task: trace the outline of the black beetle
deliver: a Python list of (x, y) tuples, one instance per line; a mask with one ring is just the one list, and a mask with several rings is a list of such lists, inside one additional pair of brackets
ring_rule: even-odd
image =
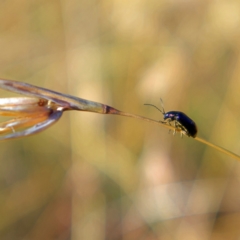
[[(149, 104), (144, 104), (147, 105), (152, 106), (159, 110), (163, 115), (164, 117), (165, 122), (161, 122), (164, 123), (168, 123), (170, 126), (172, 121), (173, 123), (174, 121), (174, 127), (181, 130), (181, 135), (183, 133), (189, 137), (191, 137), (195, 138), (197, 135), (197, 127), (194, 121), (185, 114), (183, 112), (177, 111), (170, 111), (166, 113), (165, 112), (162, 104), (162, 109), (164, 110), (161, 110), (157, 107), (155, 105)], [(174, 133), (175, 135), (175, 130)], [(162, 98), (161, 101), (162, 102)]]

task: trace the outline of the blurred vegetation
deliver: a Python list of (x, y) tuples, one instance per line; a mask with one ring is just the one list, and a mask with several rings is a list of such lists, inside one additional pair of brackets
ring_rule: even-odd
[[(162, 239), (196, 239), (237, 239), (240, 235), (240, 192), (239, 188), (240, 174), (239, 162), (187, 137), (173, 136), (165, 129), (132, 119), (80, 112), (66, 112), (59, 122), (49, 129), (35, 136), (0, 143), (1, 150), (0, 161), (0, 240), (27, 239), (86, 239), (101, 240), (106, 239), (143, 240)], [(162, 120), (161, 113), (142, 104), (149, 103), (161, 106), (159, 99), (163, 99), (166, 111), (173, 110), (183, 111), (197, 122), (199, 130), (199, 136), (239, 154), (240, 60), (239, 56), (240, 30), (240, 2), (236, 0), (205, 1), (119, 0), (83, 1), (12, 0), (0, 2), (0, 66), (1, 78), (17, 80), (110, 105), (124, 111)], [(8, 92), (1, 91), (2, 97), (13, 96)]]

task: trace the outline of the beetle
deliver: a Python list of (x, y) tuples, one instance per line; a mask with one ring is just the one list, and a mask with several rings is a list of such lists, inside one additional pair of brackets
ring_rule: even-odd
[[(189, 137), (193, 137), (194, 139), (197, 135), (198, 130), (195, 122), (185, 114), (183, 112), (177, 111), (173, 111), (165, 112), (163, 105), (162, 99), (160, 99), (162, 104), (162, 110), (155, 106), (156, 105), (148, 104), (144, 104), (147, 105), (152, 106), (159, 110), (163, 115), (164, 121), (160, 121), (163, 123), (165, 123), (171, 125), (171, 122), (175, 123), (174, 124), (175, 129), (178, 129), (181, 131), (181, 137), (183, 133)], [(173, 130), (175, 135), (175, 131), (177, 130)]]

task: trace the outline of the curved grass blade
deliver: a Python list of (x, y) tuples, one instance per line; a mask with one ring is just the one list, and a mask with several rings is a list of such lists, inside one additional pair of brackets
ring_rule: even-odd
[(9, 80), (4, 80), (0, 79), (0, 88), (10, 91), (25, 95), (30, 96), (37, 98), (44, 99), (51, 101), (59, 105), (59, 110), (76, 110), (93, 112), (98, 113), (105, 113), (107, 112), (106, 105), (96, 102), (83, 99), (79, 98), (69, 95), (60, 93), (47, 89), (39, 87), (33, 86), (33, 85), (21, 82)]
[[(8, 134), (4, 136), (0, 137), (0, 140), (2, 140), (18, 138), (34, 134), (44, 130), (52, 125), (57, 121), (59, 120), (62, 115), (63, 112), (59, 111), (52, 111), (47, 115), (35, 115), (34, 117), (30, 115), (32, 117), (19, 118), (17, 121), (16, 119), (10, 120), (13, 122), (6, 122), (4, 127), (2, 129), (2, 125), (0, 125), (0, 132), (4, 131), (5, 130), (9, 132), (10, 131), (13, 133), (9, 134)], [(22, 127), (28, 127), (22, 131), (16, 132), (15, 133), (15, 129), (24, 128)]]

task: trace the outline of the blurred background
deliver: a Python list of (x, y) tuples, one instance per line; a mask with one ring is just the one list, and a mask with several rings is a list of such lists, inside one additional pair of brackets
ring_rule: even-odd
[[(190, 138), (170, 135), (166, 128), (129, 118), (81, 112), (66, 112), (58, 123), (41, 133), (35, 136), (0, 142), (0, 240), (22, 239), (97, 240), (133, 240), (224, 239), (240, 239), (240, 163), (233, 159)], [(205, 1), (201, 0), (134, 0), (130, 1), (116, 0), (83, 1), (63, 0), (7, 1), (1, 0), (0, 5), (0, 77), (25, 82), (109, 105), (123, 111), (161, 120), (163, 115), (155, 109), (142, 104), (149, 103), (160, 107), (160, 97), (164, 102), (165, 110), (183, 111), (198, 124), (199, 136), (239, 154), (240, 84), (240, 2), (236, 0)], [(9, 97), (15, 94), (1, 90), (1, 97)]]

